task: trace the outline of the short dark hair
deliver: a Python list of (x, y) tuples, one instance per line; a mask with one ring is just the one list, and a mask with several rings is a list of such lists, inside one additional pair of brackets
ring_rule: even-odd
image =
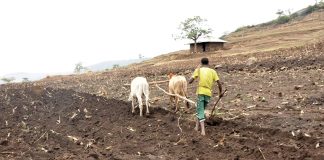
[(206, 65), (210, 64), (209, 63), (209, 62), (208, 58), (202, 58), (201, 60), (201, 64)]

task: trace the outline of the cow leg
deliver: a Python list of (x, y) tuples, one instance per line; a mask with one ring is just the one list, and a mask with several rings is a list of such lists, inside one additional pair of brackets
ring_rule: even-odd
[(141, 95), (139, 95), (137, 96), (139, 105), (140, 112), (140, 116), (143, 116), (142, 110), (143, 112), (143, 106), (142, 99)]
[[(185, 101), (187, 109), (188, 108), (190, 108), (190, 105), (188, 101)], [(185, 92), (184, 94), (187, 99), (188, 97), (186, 93)]]
[(174, 104), (175, 98), (174, 96), (170, 96), (170, 104), (172, 109)]
[(179, 111), (178, 110), (178, 106), (179, 98), (177, 96), (175, 99), (176, 103), (175, 101), (175, 112)]
[(146, 104), (146, 114), (147, 114), (151, 113), (149, 111), (149, 99), (148, 95), (145, 96)]
[(134, 100), (135, 102), (134, 97), (131, 97), (132, 105), (132, 113), (134, 113), (135, 108), (134, 105), (135, 105), (134, 102), (135, 104)]
[(171, 104), (172, 105), (174, 101), (174, 96), (170, 96), (170, 100)]

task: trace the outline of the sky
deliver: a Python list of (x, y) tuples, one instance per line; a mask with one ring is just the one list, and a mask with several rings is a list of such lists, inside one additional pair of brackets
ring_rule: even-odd
[(72, 72), (76, 64), (80, 62), (85, 66), (91, 65), (105, 61), (118, 60), (137, 59), (140, 54), (146, 57), (152, 57), (170, 52), (190, 48), (182, 40), (175, 41), (172, 35), (179, 33), (178, 29), (179, 23), (194, 16), (201, 16), (214, 31), (212, 35), (216, 38), (221, 36), (226, 32), (231, 32), (239, 27), (267, 22), (276, 18), (278, 9), (296, 11), (306, 7), (315, 4), (315, 0), (231, 0), (224, 1), (208, 0), (112, 0), (0, 0), (0, 77), (10, 73), (22, 72), (35, 73), (55, 73)]

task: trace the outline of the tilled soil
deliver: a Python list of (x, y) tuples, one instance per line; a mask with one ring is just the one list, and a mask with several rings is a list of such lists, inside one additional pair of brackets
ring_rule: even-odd
[[(217, 123), (207, 126), (207, 136), (203, 137), (193, 130), (194, 122), (183, 118), (176, 114), (157, 107), (151, 109), (151, 114), (145, 117), (140, 117), (138, 111), (133, 115), (130, 111), (130, 103), (84, 93), (80, 93), (70, 90), (46, 88), (30, 85), (14, 85), (0, 88), (1, 129), (0, 154), (1, 159), (263, 159), (263, 156), (267, 159), (323, 159), (324, 153), (323, 128), (322, 124), (315, 128), (306, 128), (310, 131), (317, 131), (322, 132), (317, 137), (310, 137), (300, 132), (292, 133), (273, 128), (271, 125), (259, 126), (254, 124), (265, 120), (275, 123), (276, 117), (258, 115), (247, 118), (243, 116), (230, 120), (217, 119)], [(291, 122), (287, 123), (294, 125), (301, 122)]]
[[(223, 84), (228, 91), (217, 107), (217, 117), (212, 121), (208, 120), (207, 135), (204, 137), (194, 130), (194, 106), (188, 112), (183, 109), (177, 113), (170, 112), (169, 98), (153, 85), (150, 86), (151, 114), (141, 118), (137, 107), (136, 114), (131, 113), (131, 103), (124, 100), (128, 99), (129, 89), (125, 84), (136, 76), (144, 76), (150, 81), (165, 80), (167, 72), (171, 71), (184, 75), (189, 78), (198, 62), (196, 59), (171, 63), (166, 66), (153, 65), (140, 68), (122, 69), (109, 72), (78, 75), (51, 77), (35, 83), (27, 83), (0, 85), (0, 159), (141, 159), (254, 159), (258, 160), (267, 159), (324, 159), (324, 66), (323, 41), (316, 46), (310, 45), (309, 49), (302, 47), (279, 51), (252, 55), (257, 60), (248, 65), (249, 56), (238, 56), (221, 59), (211, 59), (211, 63), (223, 62), (216, 68)], [(197, 82), (188, 86), (189, 99), (196, 100), (195, 90)], [(167, 89), (167, 84), (159, 84), (162, 88)], [(212, 96), (211, 107), (216, 99)]]

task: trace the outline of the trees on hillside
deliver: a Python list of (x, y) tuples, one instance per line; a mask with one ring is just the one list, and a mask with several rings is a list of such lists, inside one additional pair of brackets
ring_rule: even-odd
[(315, 1), (317, 2), (313, 5), (311, 5), (301, 10), (294, 13), (292, 13), (290, 9), (286, 10), (287, 11), (279, 10), (275, 13), (279, 16), (278, 17), (276, 20), (272, 21), (272, 24), (283, 24), (289, 22), (297, 17), (305, 16), (318, 10), (320, 10), (324, 9), (324, 4), (323, 0), (319, 1)]
[(212, 33), (212, 29), (207, 26), (206, 24), (207, 20), (202, 18), (199, 16), (194, 16), (193, 18), (189, 18), (182, 22), (180, 24), (178, 30), (179, 28), (180, 33), (175, 36), (175, 39), (186, 39), (193, 40), (194, 44), (194, 53), (197, 53), (197, 41), (199, 38), (203, 38), (210, 37), (208, 36)]

